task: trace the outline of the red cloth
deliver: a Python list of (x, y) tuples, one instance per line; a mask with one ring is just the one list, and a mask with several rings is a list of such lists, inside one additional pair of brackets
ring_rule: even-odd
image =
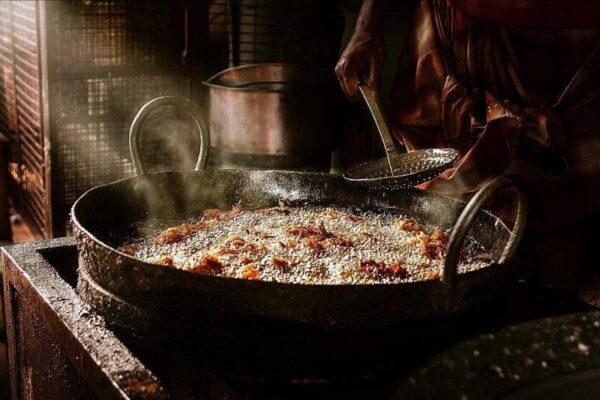
[[(600, 96), (586, 102), (587, 93), (595, 92), (600, 84), (600, 77), (594, 72), (580, 89), (568, 91), (574, 96), (563, 96), (567, 101), (557, 102), (557, 98), (600, 41), (600, 30), (516, 29), (483, 19), (466, 15), (447, 6), (449, 0), (422, 0), (400, 62), (389, 104), (394, 134), (411, 150), (436, 147), (451, 147), (460, 151), (462, 158), (456, 167), (447, 171), (438, 178), (423, 185), (427, 189), (448, 195), (466, 198), (494, 177), (506, 173), (518, 173), (526, 177), (538, 200), (532, 207), (529, 226), (544, 230), (577, 225), (600, 209)], [(544, 172), (516, 153), (516, 146), (525, 135), (563, 154), (572, 166), (566, 175), (554, 179), (545, 178)]]
[(529, 27), (550, 28), (589, 28), (600, 27), (600, 0), (448, 0), (449, 5), (469, 15), (494, 21)]
[[(462, 157), (457, 166), (421, 187), (450, 196), (466, 198), (488, 181), (504, 173), (518, 173), (527, 180), (530, 187), (529, 242), (520, 247), (527, 253), (527, 265), (535, 266), (541, 280), (549, 285), (566, 290), (576, 290), (588, 267), (597, 267), (598, 228), (593, 223), (600, 213), (600, 96), (595, 96), (600, 86), (596, 48), (600, 40), (600, 29), (532, 29), (503, 24), (468, 15), (447, 5), (462, 0), (421, 0), (399, 66), (389, 104), (394, 134), (411, 150), (435, 147), (451, 147), (460, 151)], [(533, 138), (568, 158), (571, 168), (563, 176), (551, 179), (515, 150), (524, 138)], [(512, 205), (502, 197), (496, 197), (495, 212)], [(578, 80), (572, 79), (587, 59), (591, 60)], [(502, 3), (498, 0), (489, 0), (487, 4)], [(561, 4), (573, 4), (567, 0)]]

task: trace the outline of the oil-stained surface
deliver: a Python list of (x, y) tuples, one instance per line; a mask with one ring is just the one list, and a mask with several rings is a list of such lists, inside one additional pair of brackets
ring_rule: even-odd
[(465, 342), (434, 358), (429, 364), (409, 378), (397, 393), (397, 399), (430, 399), (442, 397), (448, 399), (556, 399), (597, 398), (600, 393), (600, 311), (571, 314), (556, 318), (550, 318), (509, 327), (495, 334), (488, 334)]
[[(165, 395), (160, 383), (107, 327), (103, 318), (91, 311), (90, 306), (82, 301), (73, 287), (69, 286), (49, 264), (40, 252), (46, 251), (49, 255), (66, 247), (74, 248), (73, 239), (64, 238), (43, 242), (36, 242), (7, 247), (2, 250), (4, 267), (4, 280), (7, 296), (7, 334), (10, 345), (11, 379), (13, 394), (20, 393), (27, 397), (35, 391), (44, 390), (42, 398), (64, 398), (72, 395), (76, 398), (92, 398), (92, 393), (103, 393), (107, 398), (140, 399), (163, 399)], [(81, 376), (90, 379), (84, 382), (74, 378), (73, 370), (77, 370)]]

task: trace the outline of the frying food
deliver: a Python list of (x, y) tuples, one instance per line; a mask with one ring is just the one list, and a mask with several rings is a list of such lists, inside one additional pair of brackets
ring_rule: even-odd
[[(448, 242), (448, 233), (438, 228), (424, 225), (412, 218), (390, 211), (367, 211), (338, 207), (308, 206), (287, 206), (282, 203), (276, 207), (245, 211), (239, 204), (230, 210), (206, 209), (195, 218), (175, 226), (168, 227), (157, 233), (144, 235), (125, 242), (119, 249), (124, 253), (167, 268), (177, 268), (195, 273), (256, 280), (311, 284), (365, 284), (405, 282), (440, 278)], [(459, 268), (459, 273), (476, 270), (489, 264), (491, 258), (473, 238), (467, 237)]]

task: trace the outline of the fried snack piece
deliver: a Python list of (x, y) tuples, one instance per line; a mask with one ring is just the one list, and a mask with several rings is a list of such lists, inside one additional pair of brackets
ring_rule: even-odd
[(346, 247), (350, 247), (354, 245), (352, 240), (344, 238), (337, 234), (327, 231), (323, 223), (318, 227), (313, 225), (288, 227), (286, 230), (287, 233), (300, 238), (305, 238), (304, 244), (314, 252), (317, 253), (324, 251), (327, 246), (334, 245)]
[(251, 255), (259, 255), (265, 252), (266, 250), (266, 246), (262, 243), (252, 243), (252, 242), (244, 245), (242, 249), (242, 251), (247, 253)]
[(372, 274), (386, 275), (396, 277), (404, 278), (408, 277), (408, 271), (404, 267), (404, 262), (400, 261), (389, 265), (382, 261), (378, 262), (372, 259), (364, 259), (360, 261), (358, 268), (361, 272)]
[(174, 267), (174, 261), (172, 257), (168, 256), (161, 256), (154, 261), (155, 264), (158, 264), (164, 266)]
[(223, 269), (223, 265), (217, 257), (213, 255), (205, 255), (194, 264), (189, 270), (193, 272), (205, 274), (210, 275), (217, 275), (222, 273)]
[(218, 218), (221, 214), (222, 212), (223, 211), (218, 208), (213, 208), (209, 209), (206, 209), (201, 212), (201, 216), (203, 217), (210, 218)]
[(274, 266), (281, 270), (286, 271), (288, 270), (289, 266), (289, 262), (285, 259), (278, 257), (272, 257), (271, 261), (273, 265)]
[(322, 252), (325, 248), (322, 243), (313, 237), (309, 237), (304, 240), (305, 245), (310, 248), (313, 252), (318, 253)]
[(427, 277), (428, 280), (437, 280), (441, 278), (441, 275), (439, 271), (433, 271), (429, 273)]
[(341, 217), (347, 218), (354, 222), (358, 222), (363, 220), (363, 218), (355, 214), (347, 212), (343, 212), (336, 210), (332, 208), (328, 208), (324, 211), (323, 215), (328, 219), (334, 219), (343, 218)]
[(258, 271), (254, 265), (250, 263), (250, 265), (245, 266), (243, 271), (242, 272), (242, 276), (244, 279), (255, 280), (260, 280), (260, 275)]
[(288, 234), (296, 236), (300, 238), (313, 237), (320, 237), (326, 235), (327, 231), (323, 228), (322, 229), (313, 225), (309, 225), (305, 226), (293, 226), (286, 229), (286, 231)]
[(422, 251), (425, 256), (429, 259), (440, 259), (444, 258), (447, 248), (448, 238), (446, 234), (437, 228), (431, 235), (427, 235), (422, 233), (418, 236), (418, 238), (422, 246)]
[(405, 262), (399, 261), (398, 262), (388, 265), (387, 264), (383, 272), (387, 275), (397, 277), (404, 278), (408, 277), (408, 272), (405, 268), (404, 266)]
[(272, 207), (263, 209), (260, 211), (268, 213), (273, 212), (280, 213), (286, 215), (290, 214), (291, 210), (287, 205), (281, 201), (279, 201), (279, 203), (277, 207)]
[(163, 231), (154, 238), (153, 243), (158, 245), (163, 244), (171, 244), (179, 242), (183, 240), (192, 234), (206, 228), (210, 227), (212, 223), (208, 221), (198, 221), (193, 223), (184, 223), (177, 226), (168, 228)]
[(400, 229), (409, 232), (419, 232), (421, 231), (421, 227), (414, 219), (410, 218), (402, 218), (404, 219), (400, 219), (394, 224)]
[(118, 248), (117, 249), (117, 250), (131, 256), (133, 256), (137, 250), (137, 247), (139, 247), (135, 244), (129, 244), (127, 245), (122, 246)]
[(253, 258), (246, 255), (241, 255), (240, 258), (240, 262), (243, 264), (251, 264), (256, 262), (257, 261)]
[(344, 247), (352, 247), (354, 244), (352, 240), (343, 238), (340, 236), (337, 236), (337, 235), (326, 240), (333, 245), (336, 245)]
[(203, 210), (200, 214), (202, 218), (207, 218), (215, 220), (226, 220), (232, 218), (241, 212), (243, 208), (240, 201), (237, 204), (233, 206), (231, 210), (227, 211), (224, 211), (218, 208), (212, 208)]
[(446, 233), (445, 233), (440, 229), (435, 229), (433, 233), (430, 235), (430, 239), (433, 240), (437, 240), (443, 243), (447, 244), (449, 239)]

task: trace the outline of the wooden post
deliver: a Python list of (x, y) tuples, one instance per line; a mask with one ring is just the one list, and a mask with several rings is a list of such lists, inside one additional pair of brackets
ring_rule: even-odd
[(11, 241), (11, 230), (9, 218), (8, 185), (8, 162), (10, 141), (4, 134), (0, 133), (0, 241)]

